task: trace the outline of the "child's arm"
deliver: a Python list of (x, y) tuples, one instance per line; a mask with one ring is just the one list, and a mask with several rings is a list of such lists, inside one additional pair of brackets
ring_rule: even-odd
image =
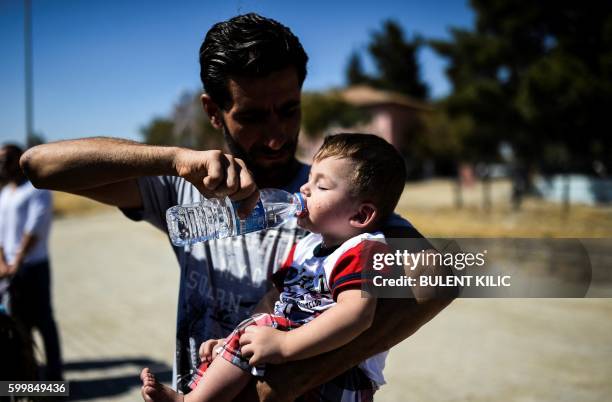
[(350, 289), (342, 292), (338, 295), (337, 304), (307, 324), (287, 333), (286, 341), (283, 346), (286, 357), (286, 361), (303, 359), (324, 353), (337, 348), (346, 344), (370, 327), (374, 317), (376, 303), (376, 299), (365, 293), (360, 289)]
[(335, 305), (310, 322), (290, 332), (285, 332), (267, 327), (248, 327), (245, 334), (240, 338), (242, 354), (246, 356), (251, 356), (249, 364), (254, 365), (265, 363), (281, 363), (287, 361), (304, 359), (333, 350), (349, 342), (370, 327), (374, 316), (376, 301), (375, 297), (363, 297), (361, 289), (349, 289), (339, 294)]

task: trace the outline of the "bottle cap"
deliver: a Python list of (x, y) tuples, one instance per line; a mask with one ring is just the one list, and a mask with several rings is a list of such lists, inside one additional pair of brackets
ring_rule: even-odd
[(296, 199), (298, 200), (298, 210), (296, 214), (296, 216), (301, 216), (306, 214), (307, 212), (307, 206), (302, 194), (298, 192), (294, 194)]

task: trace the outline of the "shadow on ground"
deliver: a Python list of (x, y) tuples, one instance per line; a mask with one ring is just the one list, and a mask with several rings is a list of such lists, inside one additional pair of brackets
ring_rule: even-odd
[(136, 387), (140, 388), (141, 384), (138, 374), (141, 368), (148, 367), (155, 373), (158, 380), (164, 383), (171, 383), (172, 373), (172, 368), (163, 363), (146, 358), (132, 358), (128, 359), (111, 359), (66, 362), (64, 365), (64, 370), (68, 378), (75, 376), (70, 376), (70, 372), (77, 372), (81, 373), (94, 370), (111, 371), (116, 371), (123, 366), (134, 366), (134, 374), (110, 375), (106, 376), (103, 374), (101, 378), (83, 379), (72, 379), (69, 381), (70, 393), (68, 400), (87, 400), (99, 398), (107, 398), (119, 395), (127, 392)]

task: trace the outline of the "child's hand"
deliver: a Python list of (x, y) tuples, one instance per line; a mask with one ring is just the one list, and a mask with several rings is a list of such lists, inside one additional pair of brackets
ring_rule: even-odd
[(212, 362), (219, 352), (219, 348), (223, 345), (224, 338), (219, 339), (210, 339), (202, 343), (199, 349), (199, 356), (202, 362), (205, 361)]
[(285, 362), (287, 355), (285, 352), (286, 346), (287, 332), (268, 327), (256, 326), (250, 326), (245, 329), (245, 333), (240, 337), (239, 341), (241, 348), (241, 352), (244, 357), (250, 357), (249, 364), (253, 366), (264, 363), (270, 363), (277, 364)]

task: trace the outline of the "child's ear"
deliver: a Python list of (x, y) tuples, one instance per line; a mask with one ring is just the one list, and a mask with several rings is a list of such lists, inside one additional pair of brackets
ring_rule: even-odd
[(350, 219), (350, 225), (356, 228), (363, 229), (367, 228), (371, 224), (378, 218), (378, 211), (376, 207), (371, 203), (365, 202), (360, 205), (357, 211)]
[(202, 94), (200, 98), (204, 110), (207, 114), (209, 118), (211, 125), (216, 129), (222, 129), (223, 126), (221, 118), (221, 110), (216, 103), (212, 100), (208, 94)]

